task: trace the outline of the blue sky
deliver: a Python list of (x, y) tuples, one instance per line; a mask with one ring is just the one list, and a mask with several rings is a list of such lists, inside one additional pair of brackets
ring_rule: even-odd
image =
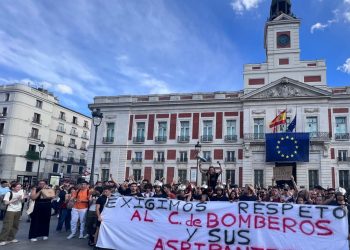
[[(20, 82), (46, 87), (59, 97), (61, 104), (89, 115), (87, 104), (92, 102), (95, 95), (117, 95), (183, 92), (235, 91), (243, 89), (242, 64), (264, 62), (263, 34), (265, 22), (269, 14), (270, 0), (93, 0), (25, 0), (0, 0), (0, 84)], [(292, 0), (293, 12), (302, 20), (301, 39), (302, 59), (325, 59), (328, 67), (328, 85), (333, 86), (350, 86), (350, 0)]]

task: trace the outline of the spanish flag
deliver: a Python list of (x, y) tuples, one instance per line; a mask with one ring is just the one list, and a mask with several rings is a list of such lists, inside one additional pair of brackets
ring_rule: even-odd
[(286, 118), (287, 114), (285, 109), (283, 112), (282, 112), (274, 118), (271, 122), (269, 126), (271, 128), (273, 128), (279, 125), (287, 123), (286, 122)]

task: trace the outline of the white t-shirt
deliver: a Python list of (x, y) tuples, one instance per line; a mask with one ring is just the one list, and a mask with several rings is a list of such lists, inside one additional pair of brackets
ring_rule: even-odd
[[(22, 199), (24, 195), (23, 190), (21, 190), (17, 192), (13, 192), (12, 190), (12, 198), (11, 200), (17, 199), (17, 201), (10, 203), (7, 208), (7, 211), (16, 212), (20, 212), (22, 207), (22, 204), (21, 199)], [(10, 192), (8, 192), (5, 194), (4, 201), (10, 201)]]

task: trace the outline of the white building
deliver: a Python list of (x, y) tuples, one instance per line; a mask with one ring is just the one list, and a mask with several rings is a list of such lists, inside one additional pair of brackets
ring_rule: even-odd
[(41, 156), (39, 175), (40, 178), (48, 178), (52, 175), (59, 176), (63, 174), (64, 177), (75, 178), (82, 175), (86, 166), (87, 150), (89, 143), (90, 134), (91, 118), (62, 106), (54, 96), (46, 90), (34, 88), (23, 84), (14, 84), (10, 85), (5, 85), (0, 87), (0, 132), (1, 136), (0, 141), (0, 178), (8, 180), (16, 179), (21, 182), (27, 182), (31, 183), (35, 182), (39, 163), (39, 150), (38, 146), (42, 141), (45, 146)]
[[(332, 187), (342, 186), (350, 189), (349, 127), (350, 87), (334, 88), (327, 86), (326, 69), (325, 61), (321, 60), (300, 61), (299, 35), (300, 20), (292, 14), (290, 1), (272, 1), (270, 18), (265, 27), (265, 46), (267, 58), (265, 63), (244, 65), (244, 90), (236, 92), (226, 92), (131, 96), (96, 97), (90, 109), (99, 108), (105, 117), (97, 135), (97, 172), (106, 180), (110, 172), (120, 181), (132, 174), (137, 179), (143, 177), (152, 181), (165, 177), (165, 183), (175, 179), (195, 181), (197, 170), (194, 147), (199, 140), (202, 145), (201, 155), (215, 166), (217, 161), (221, 161), (224, 171), (223, 182), (237, 183), (240, 187), (246, 184), (271, 185), (274, 169), (285, 165), (290, 168), (299, 185), (310, 187), (317, 185)], [(311, 136), (309, 162), (267, 163), (265, 159), (265, 133), (272, 133), (269, 124), (280, 111), (287, 110), (287, 122), (297, 116), (296, 132), (309, 132)], [(199, 176), (200, 183), (206, 180)], [(89, 160), (93, 151), (89, 150)], [(285, 129), (284, 124), (279, 130)]]

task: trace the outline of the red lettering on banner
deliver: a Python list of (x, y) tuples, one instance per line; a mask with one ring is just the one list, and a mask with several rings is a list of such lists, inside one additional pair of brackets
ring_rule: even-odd
[[(218, 226), (219, 224), (218, 220), (218, 216), (216, 214), (212, 213), (208, 213), (207, 216), (207, 227), (210, 228), (214, 228)], [(211, 218), (214, 217), (214, 219)]]
[(250, 223), (251, 225), (250, 221), (251, 219), (251, 215), (248, 215), (246, 218), (246, 220), (241, 214), (239, 217), (239, 225), (240, 229), (242, 226), (242, 222), (248, 225), (247, 226), (249, 229), (250, 227)]
[[(226, 214), (223, 216), (221, 221), (224, 226), (229, 227), (233, 226), (234, 225), (236, 221), (236, 217), (233, 214), (229, 213), (227, 214)], [(232, 220), (232, 222), (230, 223), (228, 223), (224, 220), (227, 218), (231, 218)]]
[(199, 219), (194, 219), (194, 215), (192, 214), (191, 213), (190, 219), (186, 221), (186, 225), (190, 227), (202, 227), (201, 224), (201, 220)]
[(209, 246), (209, 250), (222, 250), (222, 249), (221, 245), (217, 244), (210, 244)]
[(135, 210), (134, 214), (132, 215), (131, 222), (134, 218), (138, 218), (139, 222), (140, 221), (142, 220), (139, 212), (137, 211), (139, 210)]
[(144, 221), (147, 222), (153, 222), (153, 220), (147, 217), (148, 215), (148, 210), (145, 211), (145, 216)]
[[(303, 221), (301, 222), (299, 228), (300, 226), (300, 229), (304, 234), (309, 236), (313, 234), (315, 232), (315, 228), (312, 222), (308, 220)], [(312, 231), (310, 232), (305, 231), (305, 229), (310, 229), (310, 227), (311, 226), (312, 228)], [(307, 226), (306, 224), (309, 224), (310, 226)], [(305, 227), (303, 226), (305, 225)]]
[(316, 227), (318, 227), (318, 228), (323, 230), (326, 232), (322, 233), (318, 232), (317, 235), (324, 236), (328, 236), (333, 235), (333, 233), (329, 228), (322, 224), (325, 224), (323, 223), (329, 224), (332, 222), (328, 220), (320, 220), (316, 222)]
[(266, 219), (262, 216), (257, 215), (256, 217), (255, 215), (254, 221), (255, 229), (264, 228), (266, 225), (265, 220)]
[[(268, 218), (268, 228), (271, 230), (275, 230), (280, 231), (280, 228), (278, 227), (279, 223), (278, 224), (279, 219), (278, 217), (270, 216)], [(277, 225), (277, 227), (273, 227), (273, 225)]]
[(198, 246), (198, 250), (201, 250), (202, 245), (204, 247), (207, 245), (203, 243), (199, 243), (197, 242), (193, 244), (196, 246)]
[(183, 242), (185, 241), (181, 242), (181, 250), (191, 250), (191, 244), (187, 242)]
[(177, 247), (172, 245), (173, 242), (174, 244), (178, 243), (178, 240), (170, 240), (167, 242), (167, 246), (174, 250), (177, 250)]
[(171, 213), (170, 214), (168, 218), (169, 223), (172, 224), (179, 224), (181, 223), (172, 220), (172, 218), (174, 215), (178, 215), (178, 212), (175, 211)]
[[(293, 228), (297, 225), (297, 221), (292, 218), (283, 218), (283, 232), (286, 233), (286, 229), (288, 229), (293, 232), (295, 233), (297, 231)], [(286, 223), (289, 222), (287, 221), (292, 222), (292, 224)]]
[(155, 247), (154, 246), (154, 250), (159, 250), (157, 249), (164, 250), (163, 243), (161, 239), (158, 239), (158, 240)]

